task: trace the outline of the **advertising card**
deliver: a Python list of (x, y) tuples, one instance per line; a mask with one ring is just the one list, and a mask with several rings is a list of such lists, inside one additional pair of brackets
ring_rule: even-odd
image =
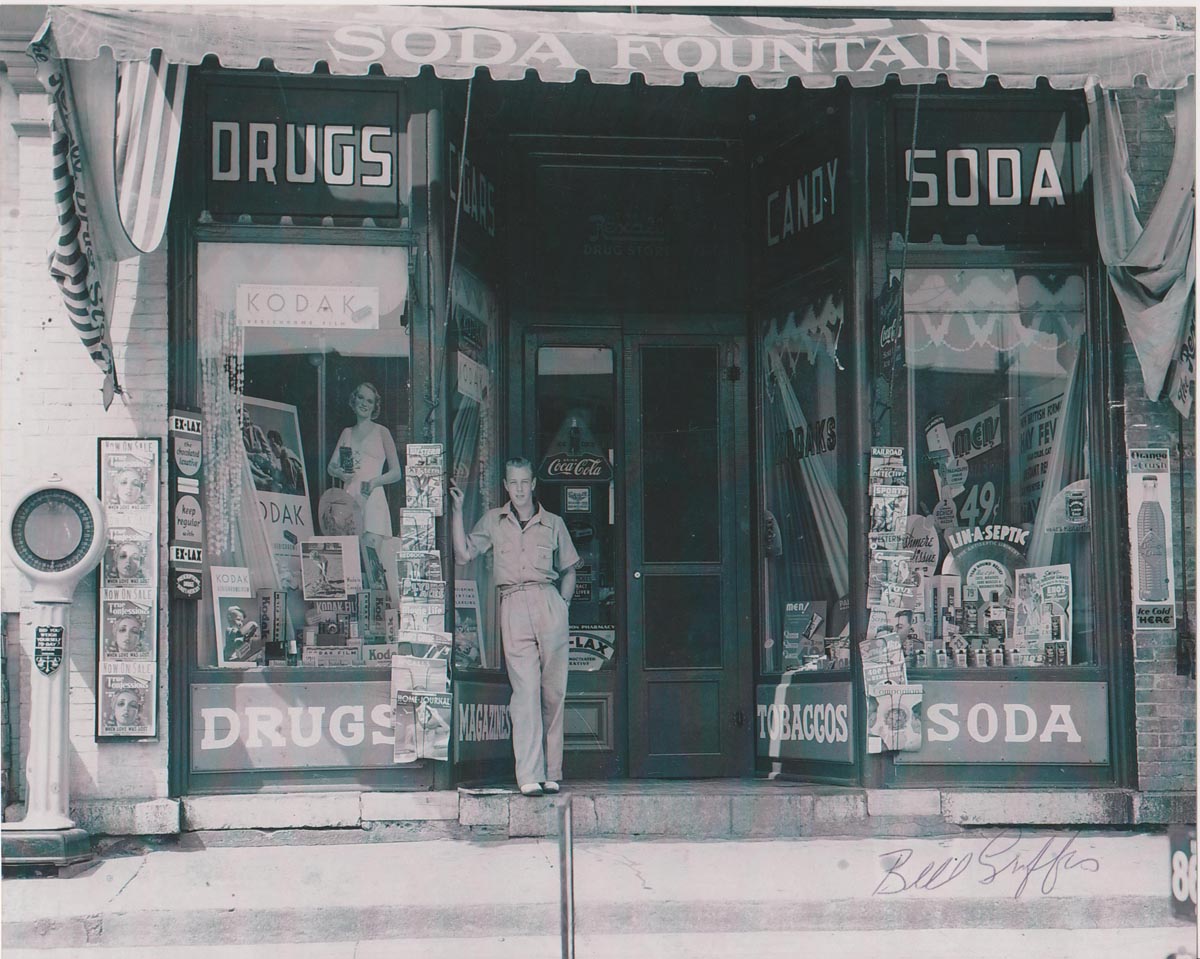
[(299, 583), (301, 557), (299, 543), (313, 534), (299, 422), (295, 406), (247, 396), (243, 400), (242, 441), (247, 463), (259, 503), (278, 577), (283, 584)]
[(922, 712), (923, 686), (919, 684), (900, 684), (896, 685), (879, 685), (867, 688), (868, 716), (868, 753), (887, 751), (918, 751), (923, 743)]
[(1047, 663), (1046, 651), (1048, 647), (1053, 650), (1066, 647), (1066, 664), (1070, 663), (1073, 612), (1072, 607), (1072, 576), (1070, 564), (1059, 564), (1018, 570), (1015, 574), (1015, 593), (1014, 640), (1017, 649), (1025, 652), (1029, 663)]
[(218, 666), (243, 668), (260, 664), (266, 641), (257, 618), (257, 598), (251, 586), (249, 569), (245, 567), (210, 566), (215, 627), (217, 632), (217, 654)]
[(1133, 621), (1135, 630), (1173, 630), (1175, 626), (1175, 606), (1173, 524), (1170, 490), (1170, 453), (1166, 448), (1128, 450), (1127, 485), (1131, 556), (1131, 578), (1133, 589)]
[(488, 668), (481, 638), (481, 626), (479, 600), (477, 584), (473, 579), (455, 582), (454, 656), (456, 668)]

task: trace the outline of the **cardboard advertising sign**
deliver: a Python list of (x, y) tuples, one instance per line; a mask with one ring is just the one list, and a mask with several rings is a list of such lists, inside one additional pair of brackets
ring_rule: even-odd
[(1175, 608), (1173, 526), (1170, 492), (1170, 453), (1166, 448), (1129, 449), (1127, 479), (1134, 623), (1134, 630), (1173, 630), (1175, 626)]

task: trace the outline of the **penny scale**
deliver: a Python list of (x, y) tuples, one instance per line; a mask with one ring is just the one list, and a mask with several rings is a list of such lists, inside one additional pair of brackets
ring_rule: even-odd
[(69, 707), (68, 670), (62, 666), (67, 657), (69, 611), (78, 582), (98, 565), (105, 542), (105, 517), (97, 497), (55, 475), (21, 493), (5, 520), (4, 543), (11, 559), (32, 585), (34, 651), (31, 678), (29, 747), (26, 766), (27, 812), (23, 820), (1, 826), (4, 864), (39, 864), (64, 865), (92, 858), (90, 837), (69, 816), (69, 760), (67, 736)]

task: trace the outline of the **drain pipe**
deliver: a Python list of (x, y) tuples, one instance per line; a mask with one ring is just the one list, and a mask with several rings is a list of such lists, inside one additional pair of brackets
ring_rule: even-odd
[(561, 952), (562, 959), (575, 959), (574, 927), (573, 853), (572, 799), (567, 795), (557, 805), (559, 844), (560, 910)]

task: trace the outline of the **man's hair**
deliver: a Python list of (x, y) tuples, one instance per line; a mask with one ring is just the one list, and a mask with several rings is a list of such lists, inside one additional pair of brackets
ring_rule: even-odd
[(504, 470), (506, 478), (509, 469), (528, 469), (532, 476), (533, 468), (531, 461), (524, 457), (519, 456), (510, 458), (505, 463)]
[(914, 611), (906, 608), (896, 610), (895, 617), (906, 616), (910, 624), (913, 622), (914, 616)]

